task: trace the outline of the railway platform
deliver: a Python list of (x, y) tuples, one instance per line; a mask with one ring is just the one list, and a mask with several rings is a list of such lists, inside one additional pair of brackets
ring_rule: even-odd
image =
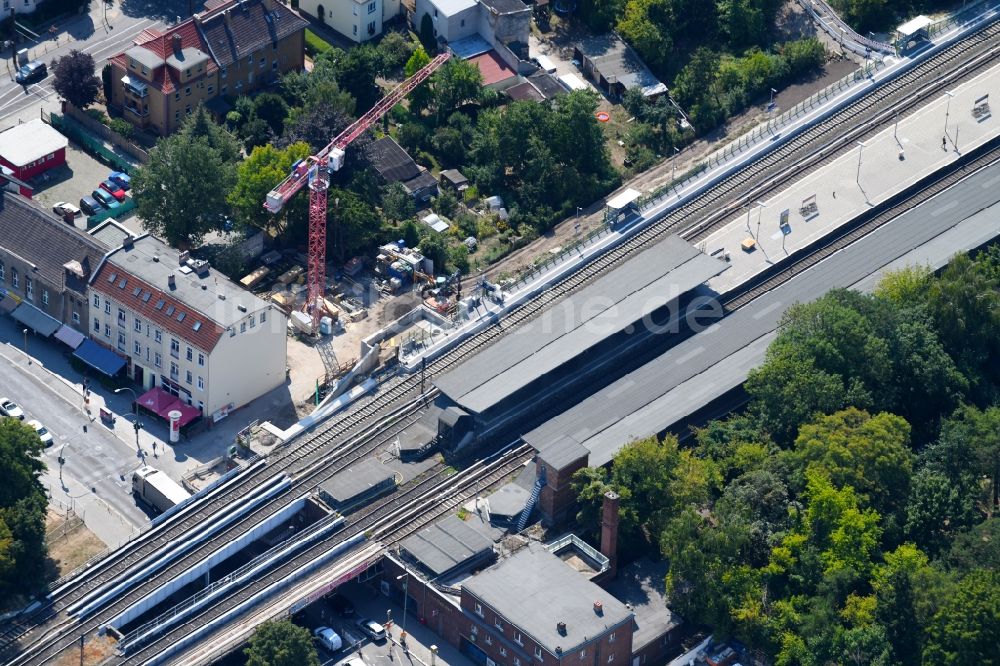
[[(732, 221), (697, 244), (707, 253), (728, 254), (732, 268), (707, 281), (708, 286), (720, 293), (725, 293), (794, 253), (811, 245), (868, 209), (886, 201), (927, 176), (960, 159), (961, 155), (1000, 136), (1000, 120), (990, 108), (990, 100), (1000, 105), (1000, 66), (996, 66), (949, 91), (933, 102), (888, 126), (879, 133), (799, 180), (777, 195), (734, 212)], [(945, 208), (935, 212), (941, 214), (948, 212)]]

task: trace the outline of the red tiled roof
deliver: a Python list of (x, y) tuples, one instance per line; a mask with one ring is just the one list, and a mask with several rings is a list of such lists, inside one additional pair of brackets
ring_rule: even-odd
[[(201, 350), (211, 352), (222, 336), (225, 330), (203, 314), (194, 310), (171, 296), (169, 292), (162, 291), (109, 262), (104, 262), (91, 283), (91, 288), (124, 304), (157, 326), (182, 339)], [(177, 317), (180, 312), (187, 313), (183, 321), (178, 321)], [(195, 322), (201, 322), (199, 329), (194, 331)], [(127, 281), (124, 287), (118, 287), (123, 279)], [(163, 304), (159, 309), (155, 306), (162, 300)], [(139, 295), (133, 294), (136, 288), (140, 289)], [(112, 275), (116, 276), (113, 281), (108, 281)], [(144, 297), (149, 291), (150, 297)], [(171, 315), (165, 315), (170, 309)]]
[(504, 63), (499, 57), (495, 50), (490, 50), (485, 53), (469, 58), (468, 61), (476, 65), (481, 71), (483, 78), (483, 85), (488, 85), (502, 81), (515, 75), (515, 72)]
[[(211, 53), (202, 38), (193, 18), (190, 18), (162, 33), (153, 29), (145, 29), (133, 42), (133, 46), (139, 46), (150, 51), (164, 60), (173, 54), (173, 35), (177, 34), (181, 36), (181, 48), (196, 48), (210, 56), (205, 65), (205, 75), (213, 74), (219, 68), (211, 57)], [(181, 86), (178, 77), (171, 67), (161, 66), (153, 70), (153, 78), (149, 85), (166, 94), (172, 93)], [(108, 58), (127, 72), (127, 60), (124, 52)], [(196, 81), (201, 77), (196, 77), (191, 81)]]

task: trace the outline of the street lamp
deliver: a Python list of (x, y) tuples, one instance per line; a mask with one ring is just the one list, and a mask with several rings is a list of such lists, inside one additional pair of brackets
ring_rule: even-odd
[(135, 432), (137, 454), (142, 455), (142, 452), (139, 439), (139, 433), (142, 428), (142, 425), (139, 420), (139, 415), (137, 395), (134, 390), (128, 387), (122, 387), (124, 388), (114, 389), (116, 394), (127, 391), (132, 395), (134, 411), (134, 421), (133, 425)]
[(865, 146), (865, 142), (858, 141), (857, 143), (859, 147), (859, 156), (856, 177), (856, 183), (860, 185), (860, 172), (862, 161), (862, 157), (863, 149)]
[(675, 180), (675, 157), (679, 150), (676, 146), (673, 149), (673, 153), (671, 157), (671, 183), (673, 184)]
[(947, 136), (947, 130), (950, 111), (950, 104), (951, 100), (955, 93), (951, 91), (946, 91), (944, 93), (947, 97), (946, 110), (944, 128), (944, 132)]
[(406, 632), (405, 628), (407, 616), (408, 588), (408, 583), (409, 573), (404, 564), (404, 571), (405, 573), (396, 577), (396, 581), (403, 580), (404, 601), (403, 616), (401, 627), (400, 642), (405, 648), (406, 642)]
[(758, 209), (757, 232), (757, 237), (756, 239), (759, 245), (760, 243), (760, 235), (761, 217), (763, 208), (767, 205), (759, 201), (757, 203)]
[(29, 329), (24, 327), (23, 331), (24, 341), (24, 352), (26, 356), (28, 361), (28, 365), (31, 365), (32, 361), (30, 356), (28, 352), (28, 335)]

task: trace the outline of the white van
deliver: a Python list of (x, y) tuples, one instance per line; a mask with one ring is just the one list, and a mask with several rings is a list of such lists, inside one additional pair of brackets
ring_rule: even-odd
[(532, 59), (542, 70), (550, 74), (554, 74), (556, 71), (556, 66), (546, 55), (535, 55)]
[(341, 637), (332, 629), (328, 627), (322, 626), (314, 630), (314, 636), (326, 649), (332, 652), (336, 652), (342, 648), (343, 644)]

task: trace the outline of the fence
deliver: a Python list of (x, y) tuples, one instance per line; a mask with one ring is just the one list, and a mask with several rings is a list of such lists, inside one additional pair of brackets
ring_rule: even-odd
[(84, 127), (73, 119), (55, 113), (47, 114), (43, 109), (41, 118), (47, 122), (81, 146), (84, 150), (115, 169), (126, 172), (130, 171), (134, 167), (129, 162), (109, 149), (100, 141), (88, 133)]
[(88, 229), (92, 228), (109, 218), (119, 218), (124, 216), (136, 208), (135, 200), (131, 197), (127, 197), (120, 204), (118, 208), (101, 210), (100, 212), (87, 218), (87, 225)]
[(65, 103), (63, 109), (66, 116), (80, 123), (84, 128), (108, 141), (127, 153), (136, 160), (144, 164), (149, 163), (149, 156), (148, 152), (105, 125), (91, 117), (81, 110), (71, 104)]

